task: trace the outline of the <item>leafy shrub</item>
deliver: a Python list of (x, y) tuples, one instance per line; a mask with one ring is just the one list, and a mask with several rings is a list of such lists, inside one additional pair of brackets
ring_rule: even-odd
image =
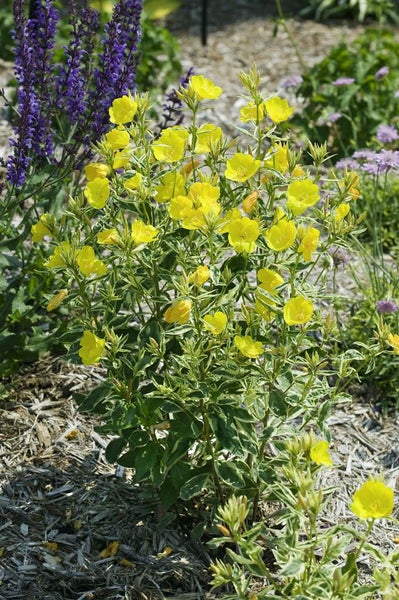
[[(248, 103), (242, 110), (242, 120), (252, 125), (253, 146), (244, 148), (224, 138), (221, 129), (216, 125), (196, 123), (203, 100), (217, 98), (222, 90), (202, 76), (192, 76), (187, 87), (178, 93), (192, 115), (189, 127), (170, 127), (155, 138), (147, 119), (149, 104), (147, 96), (123, 97), (114, 101), (110, 113), (114, 127), (97, 147), (102, 162), (86, 166), (87, 182), (82, 194), (75, 194), (61, 220), (45, 213), (32, 231), (53, 238), (52, 253), (43, 266), (56, 270), (59, 291), (50, 301), (51, 308), (70, 302), (76, 318), (61, 341), (69, 347), (69, 357), (91, 364), (101, 361), (108, 373), (106, 382), (81, 401), (81, 409), (95, 411), (103, 416), (102, 431), (116, 436), (107, 449), (108, 459), (134, 468), (136, 481), (149, 480), (158, 490), (164, 506), (199, 496), (223, 502), (233, 487), (246, 492), (256, 504), (275, 476), (264, 453), (267, 443), (293, 433), (285, 424), (295, 418), (324, 432), (331, 401), (340, 393), (330, 386), (331, 360), (326, 361), (323, 340), (329, 339), (334, 327), (331, 318), (315, 308), (323, 295), (322, 284), (331, 266), (330, 245), (342, 242), (342, 235), (351, 229), (350, 204), (353, 192), (351, 175), (341, 180), (322, 177), (320, 169), (326, 149), (310, 146), (314, 167), (306, 172), (298, 163), (299, 157), (279, 138), (277, 126), (294, 111), (281, 97), (263, 99), (258, 91), (259, 76), (256, 71), (240, 76), (249, 93)], [(343, 359), (340, 372), (350, 375), (350, 360)], [(322, 193), (327, 201), (318, 204)]]
[(377, 18), (379, 22), (390, 21), (398, 22), (397, 5), (397, 0), (307, 0), (306, 6), (300, 13), (304, 15), (314, 14), (316, 18), (322, 20), (334, 17), (349, 16), (357, 18), (361, 22), (368, 16)]
[(303, 81), (297, 91), (297, 96), (303, 99), (303, 104), (294, 121), (303, 137), (312, 139), (321, 143), (327, 140), (329, 150), (337, 157), (350, 156), (356, 150), (364, 147), (376, 133), (378, 126), (382, 123), (394, 124), (398, 119), (398, 110), (399, 98), (396, 93), (399, 88), (399, 45), (390, 31), (369, 29), (350, 45), (343, 41), (330, 52), (328, 56), (303, 75)]

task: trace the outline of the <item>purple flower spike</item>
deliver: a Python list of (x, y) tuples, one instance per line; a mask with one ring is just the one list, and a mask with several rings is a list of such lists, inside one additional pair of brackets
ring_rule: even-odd
[(382, 143), (382, 144), (386, 144), (390, 143), (399, 139), (399, 134), (395, 127), (385, 124), (379, 124), (376, 135), (376, 139)]
[(399, 308), (397, 304), (392, 300), (381, 300), (376, 302), (376, 308), (378, 313), (381, 314), (389, 314), (397, 312)]
[(382, 66), (375, 74), (375, 79), (378, 81), (382, 79), (387, 75), (389, 74), (389, 68), (386, 66)]
[(327, 117), (327, 121), (331, 123), (334, 123), (340, 119), (342, 115), (338, 112), (333, 112)]
[(341, 77), (332, 82), (333, 85), (338, 87), (340, 86), (344, 86), (349, 85), (355, 82), (355, 80), (354, 78), (346, 77)]

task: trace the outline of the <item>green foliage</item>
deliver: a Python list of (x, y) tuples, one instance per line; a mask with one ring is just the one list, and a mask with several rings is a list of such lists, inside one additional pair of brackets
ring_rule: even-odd
[(142, 36), (140, 44), (140, 61), (138, 66), (136, 79), (139, 91), (149, 91), (155, 99), (159, 91), (164, 92), (170, 84), (178, 79), (181, 74), (181, 64), (179, 58), (179, 45), (176, 38), (163, 26), (149, 18), (144, 13), (141, 24), (142, 28)]
[(395, 0), (307, 0), (305, 8), (301, 10), (301, 14), (308, 16), (309, 14), (314, 15), (316, 19), (323, 20), (336, 17), (346, 17), (350, 16), (362, 21), (367, 17), (374, 17), (380, 22), (384, 22), (391, 21), (398, 22), (398, 18), (397, 7), (395, 7)]
[[(305, 100), (300, 111), (292, 121), (299, 127), (299, 135), (320, 142), (327, 141), (329, 150), (336, 158), (350, 155), (357, 149), (365, 147), (376, 132), (378, 125), (382, 123), (394, 124), (398, 119), (399, 98), (394, 95), (399, 86), (399, 45), (391, 31), (376, 29), (369, 29), (349, 45), (344, 40), (330, 52), (328, 56), (303, 75), (304, 80), (298, 89), (297, 95)], [(354, 82), (348, 85), (334, 85), (333, 82), (342, 77), (353, 78)], [(388, 67), (389, 73), (380, 79), (376, 78), (376, 73), (383, 67)], [(339, 117), (335, 120), (329, 117), (338, 113)]]

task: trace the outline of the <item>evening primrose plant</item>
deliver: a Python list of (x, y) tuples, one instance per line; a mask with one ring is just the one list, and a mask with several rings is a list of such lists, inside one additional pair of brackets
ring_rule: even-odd
[[(325, 489), (320, 485), (319, 470), (333, 465), (328, 442), (316, 439), (312, 433), (287, 440), (280, 447), (280, 463), (276, 466), (279, 476), (270, 486), (268, 492), (269, 506), (278, 503), (279, 509), (265, 517), (262, 521), (248, 525), (251, 503), (245, 495), (233, 496), (217, 511), (216, 521), (217, 535), (209, 544), (212, 548), (225, 548), (225, 559), (215, 559), (211, 566), (213, 587), (235, 592), (222, 596), (227, 600), (257, 600), (273, 598), (320, 599), (397, 598), (397, 571), (398, 551), (386, 555), (372, 544), (371, 533), (377, 520), (391, 517), (394, 507), (394, 490), (380, 479), (371, 478), (356, 490), (348, 507), (360, 521), (356, 527), (340, 524), (326, 525), (330, 521), (325, 518), (333, 489)], [(375, 568), (371, 577), (359, 576), (358, 562), (365, 559)]]
[[(297, 154), (279, 134), (279, 124), (293, 113), (286, 100), (277, 96), (263, 97), (259, 88), (260, 77), (255, 68), (240, 76), (249, 99), (241, 118), (251, 125), (251, 143), (227, 140), (218, 125), (201, 120), (203, 105), (217, 100), (224, 91), (206, 77), (194, 74), (178, 93), (189, 117), (189, 126), (171, 126), (155, 136), (148, 118), (150, 103), (147, 95), (125, 95), (114, 100), (108, 114), (113, 127), (96, 147), (98, 158), (86, 166), (82, 192), (70, 198), (67, 210), (59, 219), (44, 213), (32, 230), (33, 238), (47, 255), (42, 267), (56, 274), (57, 284), (46, 308), (50, 311), (68, 303), (71, 326), (61, 340), (68, 348), (69, 356), (88, 365), (101, 365), (106, 374), (104, 382), (79, 402), (82, 410), (99, 413), (104, 421), (100, 431), (114, 435), (105, 452), (108, 460), (133, 468), (135, 481), (151, 482), (166, 509), (178, 501), (199, 497), (202, 505), (222, 503), (237, 489), (251, 500), (254, 518), (260, 501), (277, 479), (276, 462), (283, 460), (270, 449), (293, 437), (295, 431), (313, 427), (326, 439), (326, 419), (332, 402), (343, 400), (338, 386), (330, 387), (335, 357), (327, 358), (325, 345), (334, 336), (334, 324), (324, 287), (331, 271), (331, 246), (344, 244), (343, 236), (354, 226), (350, 211), (351, 195), (337, 175), (322, 177), (320, 167), (325, 157), (325, 147), (309, 145), (314, 164), (304, 168)], [(345, 374), (351, 369), (348, 360), (339, 372)], [(347, 204), (345, 215), (339, 210)]]

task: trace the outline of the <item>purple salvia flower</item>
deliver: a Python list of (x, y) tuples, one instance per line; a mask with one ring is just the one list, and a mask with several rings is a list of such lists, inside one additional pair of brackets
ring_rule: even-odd
[(89, 8), (81, 11), (79, 16), (75, 10), (72, 14), (71, 22), (72, 30), (72, 39), (68, 46), (64, 47), (65, 66), (60, 66), (60, 71), (56, 79), (56, 102), (58, 108), (64, 108), (70, 121), (75, 124), (84, 119), (88, 101), (88, 88), (91, 76), (91, 66), (90, 62), (94, 47), (94, 40), (95, 34), (99, 27), (99, 13)]
[(375, 79), (378, 81), (385, 77), (385, 76), (389, 74), (389, 67), (385, 66), (382, 66), (375, 74)]
[(36, 16), (28, 21), (28, 25), (31, 30), (32, 47), (35, 54), (35, 67), (34, 71), (35, 87), (40, 103), (40, 114), (37, 123), (37, 129), (33, 149), (39, 156), (52, 157), (54, 149), (51, 132), (52, 110), (52, 96), (54, 84), (53, 75), (53, 54), (56, 30), (58, 19), (58, 12), (53, 6), (53, 0), (36, 0), (34, 15)]
[(40, 108), (35, 88), (35, 57), (31, 42), (31, 29), (24, 14), (24, 0), (14, 0), (14, 16), (15, 28), (13, 35), (15, 42), (15, 76), (18, 83), (17, 91), (18, 117), (14, 130), (14, 135), (9, 139), (12, 150), (8, 160), (7, 179), (13, 185), (20, 186), (24, 184), (30, 162), (30, 153), (35, 137)]
[[(159, 137), (162, 130), (168, 127), (179, 125), (183, 122), (184, 116), (181, 110), (183, 105), (183, 104), (177, 94), (177, 90), (173, 88), (169, 94), (167, 94), (163, 107), (161, 118), (161, 122), (157, 126), (158, 131), (156, 137)], [(194, 72), (193, 67), (190, 67), (186, 75), (180, 78), (180, 87), (186, 88), (190, 78)]]
[(344, 86), (349, 85), (355, 82), (355, 80), (354, 78), (346, 77), (341, 77), (332, 82), (332, 84), (335, 86)]
[(379, 314), (389, 314), (397, 312), (399, 309), (398, 305), (392, 300), (381, 300), (376, 302), (376, 309)]
[(387, 144), (399, 139), (399, 134), (395, 127), (385, 124), (380, 124), (377, 129), (376, 138), (379, 141), (383, 144)]
[(98, 138), (107, 128), (109, 123), (108, 116), (108, 109), (114, 99), (134, 90), (138, 57), (137, 52), (140, 39), (140, 18), (142, 10), (142, 0), (120, 0), (114, 7), (111, 20), (106, 26), (102, 43), (103, 51), (100, 55), (99, 66), (94, 73), (95, 90), (92, 91), (91, 103), (95, 105), (95, 109), (92, 113), (93, 117), (93, 133)]

